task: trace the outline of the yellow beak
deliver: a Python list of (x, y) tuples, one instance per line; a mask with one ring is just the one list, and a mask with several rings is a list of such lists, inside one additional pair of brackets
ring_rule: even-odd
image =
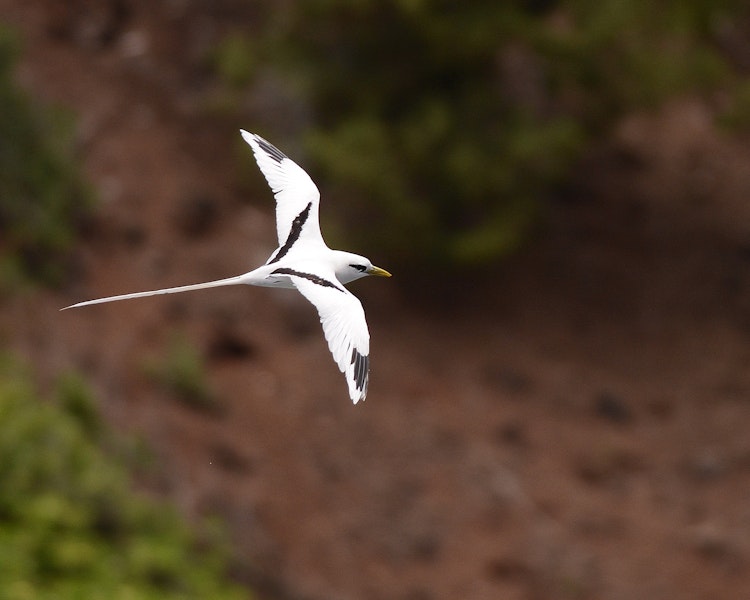
[(385, 277), (389, 277), (393, 276), (387, 271), (381, 268), (374, 266), (371, 267), (371, 268), (366, 271), (370, 275)]

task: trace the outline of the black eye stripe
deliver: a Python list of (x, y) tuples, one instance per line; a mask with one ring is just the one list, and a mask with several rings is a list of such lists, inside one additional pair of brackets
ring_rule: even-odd
[(358, 264), (350, 264), (349, 266), (361, 272), (365, 272), (367, 268), (366, 266)]

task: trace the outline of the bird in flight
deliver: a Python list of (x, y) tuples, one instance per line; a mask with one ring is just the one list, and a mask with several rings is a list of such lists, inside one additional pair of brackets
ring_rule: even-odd
[(334, 359), (347, 381), (350, 397), (354, 404), (366, 398), (369, 376), (369, 334), (363, 308), (359, 300), (343, 286), (347, 283), (369, 275), (391, 277), (391, 273), (373, 265), (369, 259), (356, 254), (330, 249), (323, 240), (319, 224), (319, 190), (306, 172), (274, 146), (258, 135), (241, 130), (242, 137), (251, 147), (258, 165), (276, 198), (276, 224), (279, 246), (262, 266), (245, 274), (203, 283), (113, 296), (76, 303), (61, 310), (108, 302), (232, 285), (249, 285), (269, 287), (295, 288), (317, 308), (325, 337)]

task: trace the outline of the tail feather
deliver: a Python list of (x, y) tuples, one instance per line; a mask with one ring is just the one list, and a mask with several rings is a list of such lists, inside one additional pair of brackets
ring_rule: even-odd
[(80, 302), (61, 309), (61, 311), (90, 305), (151, 296), (184, 292), (222, 286), (238, 285), (246, 283), (245, 277), (241, 275), (224, 279), (202, 283), (155, 290), (118, 295)]

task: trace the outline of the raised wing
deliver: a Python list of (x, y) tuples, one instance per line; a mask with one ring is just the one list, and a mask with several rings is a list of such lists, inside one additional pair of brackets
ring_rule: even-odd
[(297, 289), (317, 308), (325, 337), (334, 359), (347, 381), (350, 397), (355, 404), (366, 397), (369, 378), (369, 334), (363, 308), (359, 300), (337, 281), (333, 273), (311, 272), (298, 271), (291, 269), (283, 269), (285, 275), (289, 275)]
[(268, 261), (275, 262), (289, 252), (298, 241), (302, 241), (317, 244), (323, 244), (319, 223), (319, 190), (306, 172), (274, 146), (258, 135), (241, 130), (242, 137), (252, 148), (258, 165), (276, 198), (276, 220), (279, 248)]

